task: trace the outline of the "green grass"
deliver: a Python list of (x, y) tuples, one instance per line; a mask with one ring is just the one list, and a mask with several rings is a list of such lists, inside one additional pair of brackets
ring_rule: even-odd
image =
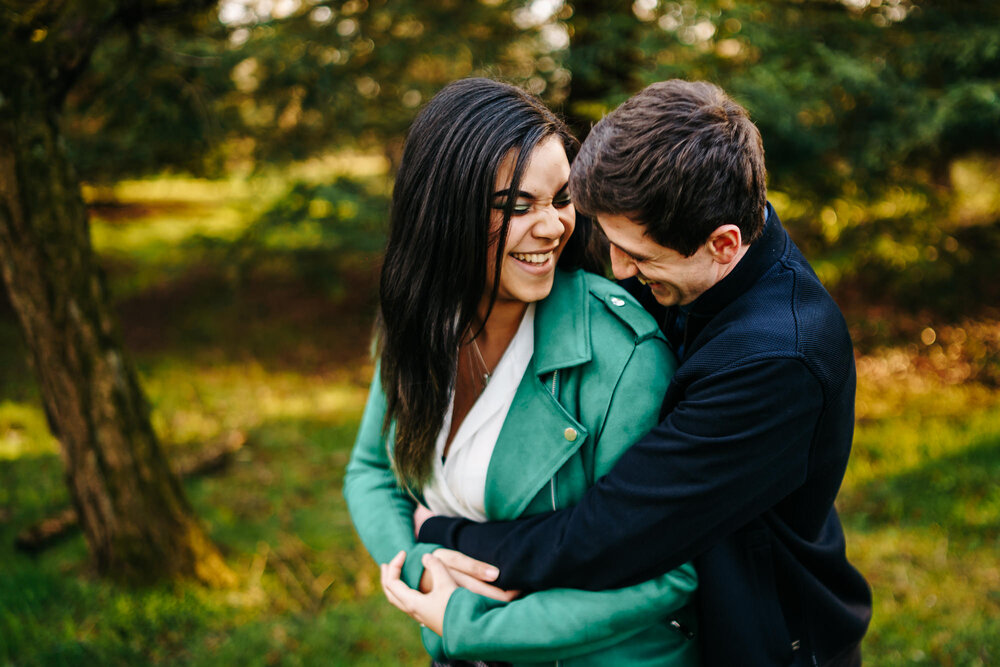
[[(11, 316), (0, 320), (0, 665), (239, 664), (426, 665), (415, 626), (381, 598), (376, 569), (354, 535), (341, 492), (342, 477), (372, 371), (367, 355), (376, 268), (368, 255), (354, 254), (338, 259), (345, 287), (332, 293), (273, 263), (236, 283), (205, 248), (228, 244), (283, 191), (283, 187), (167, 180), (123, 184), (115, 195), (129, 205), (125, 216), (95, 222), (96, 245), (108, 267), (127, 346), (136, 360), (153, 409), (154, 425), (172, 456), (196, 448), (234, 429), (247, 433), (247, 443), (223, 474), (187, 481), (187, 495), (240, 580), (237, 588), (219, 591), (178, 583), (132, 589), (94, 576), (78, 532), (34, 558), (12, 549), (16, 533), (68, 503), (57, 444), (50, 436)], [(864, 647), (867, 665), (990, 665), (1000, 660), (1000, 392), (988, 373), (954, 372), (968, 358), (994, 359), (972, 343), (973, 326), (961, 351), (942, 327), (934, 345), (919, 343), (922, 323), (880, 347), (869, 346), (859, 360), (858, 424), (853, 456), (838, 504), (845, 524), (850, 558), (873, 584), (876, 613)], [(213, 236), (216, 246), (191, 242)]]

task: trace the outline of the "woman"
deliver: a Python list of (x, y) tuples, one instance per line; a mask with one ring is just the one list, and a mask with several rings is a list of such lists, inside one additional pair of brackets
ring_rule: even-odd
[[(435, 512), (479, 519), (510, 519), (573, 504), (634, 440), (653, 427), (674, 363), (654, 321), (621, 288), (591, 272), (601, 270), (589, 221), (576, 218), (566, 185), (575, 141), (563, 123), (537, 100), (514, 87), (484, 79), (466, 79), (447, 86), (421, 112), (411, 128), (394, 189), (390, 232), (381, 278), (378, 366), (345, 481), (345, 495), (357, 530), (374, 559), (413, 588), (424, 575), (422, 557), (435, 547), (414, 542), (412, 516), (417, 499)], [(675, 628), (695, 624), (689, 604), (695, 584), (694, 569), (686, 565), (655, 580), (617, 591), (543, 590), (505, 604), (460, 588), (450, 591), (439, 637), (425, 628), (424, 644), (435, 659), (501, 660), (524, 663), (560, 660), (562, 665), (697, 665), (696, 643)], [(447, 576), (435, 562), (435, 589)]]

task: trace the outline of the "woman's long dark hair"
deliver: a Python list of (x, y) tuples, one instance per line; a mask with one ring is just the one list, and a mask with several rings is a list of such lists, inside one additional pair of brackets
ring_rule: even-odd
[[(579, 146), (564, 123), (533, 96), (513, 86), (484, 78), (469, 78), (449, 84), (436, 95), (419, 114), (410, 129), (393, 191), (389, 237), (380, 279), (379, 348), (381, 359), (381, 383), (388, 403), (384, 428), (396, 421), (394, 456), (397, 476), (406, 487), (422, 486), (430, 472), (436, 439), (443, 423), (456, 371), (460, 344), (470, 333), (481, 298), (487, 288), (488, 252), (491, 241), (491, 213), (496, 175), (500, 164), (511, 151), (517, 156), (510, 191), (516, 192), (532, 150), (550, 136), (559, 136), (571, 160)], [(602, 272), (603, 264), (590, 221), (578, 215), (575, 230), (560, 256), (559, 266)], [(507, 199), (495, 249), (494, 273), (489, 303), (490, 310), (496, 298), (507, 234), (516, 196)]]

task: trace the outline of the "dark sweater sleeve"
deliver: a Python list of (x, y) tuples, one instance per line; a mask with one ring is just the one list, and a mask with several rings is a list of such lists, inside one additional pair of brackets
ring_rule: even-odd
[(770, 507), (801, 485), (806, 478), (811, 440), (823, 407), (822, 386), (799, 359), (769, 358), (744, 363), (697, 379), (685, 390), (685, 397), (653, 431), (629, 448), (607, 475), (601, 478), (575, 507), (511, 522), (475, 523), (463, 520), (432, 518), (420, 530), (420, 540), (441, 544), (498, 566), (502, 574), (496, 583), (504, 588), (531, 590), (564, 587), (598, 590), (628, 585), (659, 575), (689, 560)]

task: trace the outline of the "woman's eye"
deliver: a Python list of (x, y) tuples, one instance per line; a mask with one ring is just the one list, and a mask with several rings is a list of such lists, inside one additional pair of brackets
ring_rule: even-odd
[(557, 208), (563, 208), (571, 204), (572, 200), (569, 194), (567, 193), (565, 194), (561, 194), (553, 199), (553, 205)]
[(522, 215), (528, 213), (532, 208), (532, 204), (527, 202), (522, 202), (518, 201), (513, 208), (513, 214), (518, 215)]

